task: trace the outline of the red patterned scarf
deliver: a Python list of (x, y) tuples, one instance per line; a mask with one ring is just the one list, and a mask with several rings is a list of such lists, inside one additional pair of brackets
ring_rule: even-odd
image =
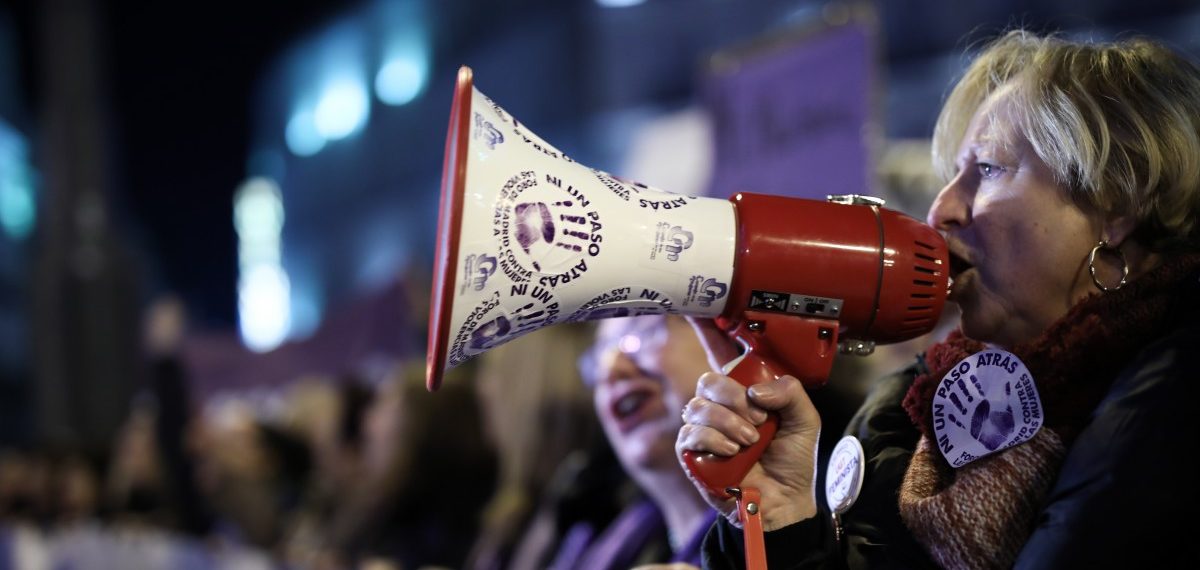
[(1067, 448), (1089, 421), (1089, 417), (1109, 389), (1116, 376), (1146, 345), (1194, 315), (1200, 284), (1196, 284), (1200, 253), (1174, 257), (1114, 293), (1091, 295), (1050, 326), (1039, 338), (1011, 349), (1030, 369), (1043, 405), (1045, 425), (1032, 440), (975, 461), (955, 471), (931, 442), (932, 433), (931, 404), (935, 389), (945, 374), (961, 360), (987, 347), (957, 331), (925, 353), (929, 373), (917, 377), (902, 403), (922, 435), (902, 486), (898, 505), (905, 523), (938, 564), (948, 568), (1009, 568), (1033, 529), (1035, 519), (1056, 477)]

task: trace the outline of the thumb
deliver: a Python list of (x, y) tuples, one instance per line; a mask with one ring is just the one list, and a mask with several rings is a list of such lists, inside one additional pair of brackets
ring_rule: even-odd
[(713, 319), (704, 318), (686, 317), (697, 335), (708, 356), (709, 363), (713, 370), (722, 372), (725, 365), (736, 358), (740, 353), (737, 346), (731, 338), (717, 326)]
[(779, 412), (781, 427), (788, 426), (820, 426), (820, 416), (800, 381), (792, 376), (784, 375), (771, 382), (754, 385), (748, 388), (748, 396), (754, 404), (764, 409)]

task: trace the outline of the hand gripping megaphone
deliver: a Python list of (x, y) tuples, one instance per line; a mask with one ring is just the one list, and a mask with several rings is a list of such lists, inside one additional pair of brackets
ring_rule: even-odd
[[(822, 201), (743, 193), (726, 200), (668, 193), (583, 166), (543, 140), (473, 87), (471, 69), (459, 70), (447, 135), (433, 278), (427, 359), (427, 387), (436, 391), (444, 372), (476, 355), (533, 330), (559, 323), (644, 314), (664, 313), (713, 318), (745, 351), (725, 372), (748, 387), (789, 373), (811, 387), (825, 383), (836, 352), (869, 353), (875, 344), (908, 340), (933, 330), (943, 309), (948, 283), (948, 251), (940, 235), (922, 222), (883, 207), (881, 200), (852, 196)], [(731, 458), (691, 453), (685, 460), (694, 478), (719, 495), (739, 484), (776, 432), (775, 418), (761, 425), (759, 442)]]

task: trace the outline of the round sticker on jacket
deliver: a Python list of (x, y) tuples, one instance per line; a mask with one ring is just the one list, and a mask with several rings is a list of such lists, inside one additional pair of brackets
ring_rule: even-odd
[(844, 513), (853, 505), (860, 493), (863, 481), (865, 465), (865, 455), (862, 447), (857, 438), (848, 435), (842, 438), (835, 447), (830, 457), (826, 473), (825, 487), (827, 503), (831, 511), (839, 515)]
[(1043, 409), (1033, 380), (1026, 366), (1014, 355), (1003, 350), (989, 349), (970, 356), (956, 364), (940, 381), (932, 401), (932, 416), (937, 447), (952, 466), (957, 468), (985, 456), (1029, 440), (1037, 433), (1044, 421)]

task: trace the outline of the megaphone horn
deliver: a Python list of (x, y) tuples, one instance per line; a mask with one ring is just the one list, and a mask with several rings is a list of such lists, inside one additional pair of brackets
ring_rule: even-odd
[(716, 317), (722, 312), (730, 284), (735, 247), (733, 207), (728, 201), (671, 194), (585, 167), (540, 138), (473, 87), (471, 69), (464, 67), (459, 72), (447, 142), (439, 220), (427, 368), (428, 388), (437, 389), (443, 372), (486, 350), (531, 331), (554, 323), (639, 314), (672, 313)]
[[(880, 200), (855, 196), (821, 201), (742, 193), (728, 200), (673, 194), (622, 179), (578, 163), (536, 135), (473, 87), (470, 68), (459, 70), (450, 119), (442, 183), (427, 359), (427, 388), (437, 390), (444, 372), (491, 348), (529, 332), (556, 323), (645, 314), (675, 314), (713, 318), (747, 350), (725, 372), (747, 386), (791, 373), (809, 387), (824, 383), (839, 347), (866, 354), (874, 344), (907, 340), (933, 330), (944, 306), (948, 279), (948, 251), (940, 235), (922, 222), (883, 207)], [(774, 434), (776, 419), (761, 425), (759, 442), (732, 458), (688, 455), (685, 460), (695, 477), (717, 494), (738, 485)]]

